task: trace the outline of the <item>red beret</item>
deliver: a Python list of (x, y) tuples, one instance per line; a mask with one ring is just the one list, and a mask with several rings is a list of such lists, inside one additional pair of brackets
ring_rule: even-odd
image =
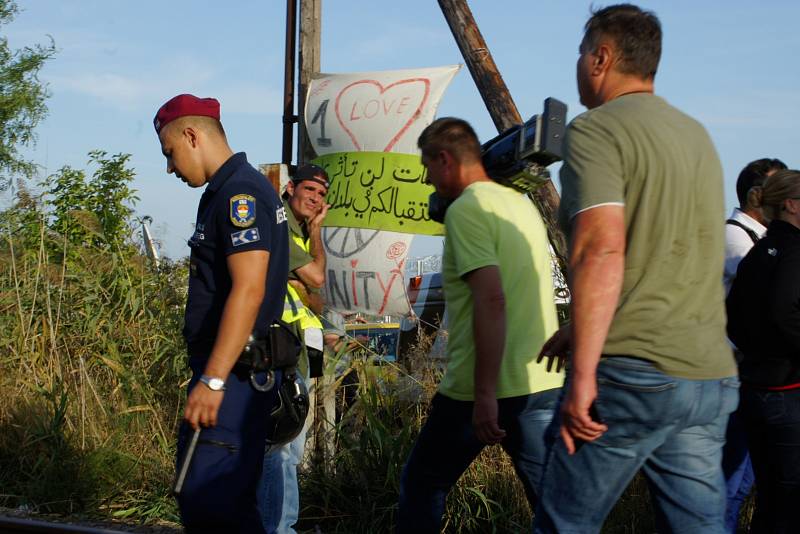
[(190, 94), (182, 94), (174, 97), (161, 106), (154, 118), (154, 126), (157, 134), (170, 122), (178, 118), (185, 116), (205, 116), (220, 120), (220, 104), (215, 98), (199, 98)]

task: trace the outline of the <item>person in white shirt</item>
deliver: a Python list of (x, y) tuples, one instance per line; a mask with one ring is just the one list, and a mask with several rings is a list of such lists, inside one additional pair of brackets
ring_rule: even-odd
[(757, 240), (763, 236), (766, 230), (762, 213), (760, 208), (754, 206), (751, 199), (754, 188), (760, 188), (765, 179), (778, 170), (787, 169), (786, 165), (778, 159), (763, 158), (749, 163), (740, 173), (736, 183), (737, 196), (741, 207), (734, 208), (730, 217), (726, 222), (725, 232), (726, 254), (724, 272), (724, 283), (727, 294), (735, 277), (739, 262), (749, 251)]
[[(754, 200), (754, 192), (761, 187), (766, 178), (779, 170), (786, 169), (786, 165), (778, 159), (763, 158), (751, 162), (740, 172), (736, 185), (736, 189), (740, 207), (734, 209), (725, 226), (725, 259), (723, 280), (727, 294), (736, 276), (738, 265), (758, 240), (763, 237), (766, 231), (766, 223), (760, 207), (756, 207)], [(745, 432), (737, 410), (730, 417), (726, 434), (726, 443), (723, 449), (723, 470), (726, 481), (727, 502), (726, 507), (726, 532), (736, 533), (737, 529), (739, 512), (741, 505), (751, 491), (754, 481), (754, 475), (748, 451)], [(740, 354), (735, 349), (736, 360), (740, 361)]]

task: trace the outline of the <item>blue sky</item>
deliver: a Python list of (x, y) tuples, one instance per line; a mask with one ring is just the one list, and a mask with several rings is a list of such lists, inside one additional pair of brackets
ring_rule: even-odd
[[(232, 148), (245, 151), (253, 164), (280, 161), (285, 5), (281, 0), (192, 1), (182, 0), (17, 0), (22, 11), (15, 22), (3, 28), (13, 48), (44, 41), (51, 34), (60, 52), (41, 72), (52, 93), (49, 116), (38, 129), (39, 144), (27, 154), (43, 167), (43, 177), (66, 165), (84, 168), (90, 149), (130, 153), (140, 199), (136, 212), (154, 218), (153, 230), (171, 257), (183, 257), (201, 190), (190, 190), (166, 171), (151, 121), (156, 109), (171, 96), (185, 92), (218, 98)], [(792, 168), (800, 167), (797, 152), (800, 142), (800, 72), (798, 68), (800, 3), (787, 1), (677, 0), (640, 2), (660, 15), (664, 31), (664, 49), (655, 91), (705, 124), (716, 144), (725, 169), (727, 209), (735, 204), (734, 181), (743, 164), (762, 156), (781, 157)], [(552, 95), (568, 103), (570, 118), (581, 112), (574, 79), (577, 50), (590, 5), (587, 1), (471, 0), (470, 7), (523, 117), (540, 112), (543, 99)], [(436, 66), (463, 62), (436, 0), (381, 1), (322, 0), (322, 72), (341, 72)], [(466, 68), (458, 74), (443, 98), (438, 115), (458, 115), (470, 121), (484, 141), (497, 133)], [(437, 242), (427, 238), (413, 248), (412, 256), (437, 252)]]

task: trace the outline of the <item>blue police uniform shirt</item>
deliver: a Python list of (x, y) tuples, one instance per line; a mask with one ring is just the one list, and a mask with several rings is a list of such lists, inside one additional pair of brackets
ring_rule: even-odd
[(212, 177), (201, 198), (198, 208), (195, 231), (188, 243), (191, 249), (188, 293), (183, 333), (190, 357), (206, 358), (210, 355), (217, 333), (224, 306), (232, 285), (226, 262), (227, 255), (253, 250), (267, 250), (270, 254), (265, 297), (259, 310), (254, 330), (257, 335), (265, 335), (270, 324), (282, 314), (288, 270), (288, 235), (285, 210), (275, 190), (265, 177), (248, 163), (245, 153), (237, 153), (228, 159)]

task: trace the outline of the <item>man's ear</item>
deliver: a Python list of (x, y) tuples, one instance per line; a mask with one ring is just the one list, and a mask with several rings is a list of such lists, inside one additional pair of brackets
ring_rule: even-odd
[(286, 185), (285, 190), (287, 194), (291, 197), (294, 193), (295, 186), (294, 182), (290, 180)]
[(184, 138), (193, 148), (197, 148), (198, 145), (199, 133), (197, 129), (191, 126), (188, 126), (183, 129), (182, 134)]
[(440, 164), (447, 167), (451, 167), (456, 161), (453, 155), (448, 151), (444, 150), (440, 150), (436, 156)]
[(615, 49), (607, 42), (600, 42), (592, 54), (591, 74), (595, 76), (601, 75), (611, 69), (612, 66), (616, 59)]
[(760, 205), (760, 196), (761, 186), (755, 186), (750, 188), (747, 193), (746, 198), (745, 205), (740, 208), (744, 210), (749, 208), (753, 209), (757, 209), (756, 206)]
[(440, 159), (442, 176), (450, 183), (460, 175), (461, 163), (450, 151), (442, 150), (439, 155)]

